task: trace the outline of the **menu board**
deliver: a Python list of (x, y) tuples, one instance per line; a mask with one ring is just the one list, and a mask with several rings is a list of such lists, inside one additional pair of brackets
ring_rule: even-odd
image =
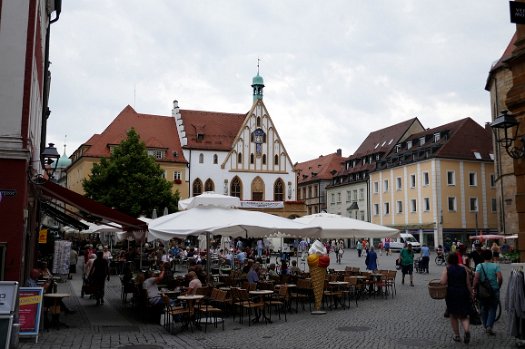
[(38, 337), (43, 299), (43, 287), (21, 287), (19, 290), (19, 318), (20, 330), (19, 332), (20, 336), (34, 336)]

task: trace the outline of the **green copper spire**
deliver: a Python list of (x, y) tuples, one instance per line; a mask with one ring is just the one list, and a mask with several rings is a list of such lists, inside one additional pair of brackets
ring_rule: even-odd
[(257, 74), (252, 80), (253, 95), (253, 99), (254, 103), (257, 100), (262, 100), (263, 98), (263, 94), (264, 82), (263, 78), (259, 75), (259, 65), (260, 59), (258, 59), (257, 70)]

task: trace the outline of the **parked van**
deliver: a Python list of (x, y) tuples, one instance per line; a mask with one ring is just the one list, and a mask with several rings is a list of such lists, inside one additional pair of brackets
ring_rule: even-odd
[[(412, 245), (412, 249), (416, 252), (420, 252), (421, 248), (421, 244), (417, 241), (413, 235), (408, 233), (402, 233), (401, 232), (400, 237), (394, 238), (390, 238), (390, 249), (393, 250), (400, 250), (404, 247), (405, 243), (411, 244)], [(384, 244), (384, 239), (383, 242)]]

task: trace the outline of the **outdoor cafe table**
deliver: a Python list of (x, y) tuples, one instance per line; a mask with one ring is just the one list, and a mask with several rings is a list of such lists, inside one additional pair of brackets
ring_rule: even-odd
[[(274, 291), (268, 290), (256, 290), (252, 291), (249, 291), (249, 295), (260, 296), (262, 299), (264, 305), (268, 299), (267, 297), (272, 297), (270, 296), (274, 294)], [(271, 323), (272, 323), (271, 318), (269, 318), (266, 314), (266, 306), (263, 306), (262, 311), (262, 315), (265, 321)], [(253, 322), (258, 322), (260, 317), (260, 313), (255, 319), (251, 320)]]
[(53, 301), (53, 305), (49, 308), (49, 310), (52, 316), (52, 320), (51, 324), (53, 327), (53, 325), (58, 329), (60, 329), (60, 326), (69, 327), (67, 324), (60, 322), (60, 316), (61, 310), (60, 301), (64, 298), (70, 297), (70, 293), (45, 293), (44, 297), (52, 300)]
[(195, 301), (200, 300), (205, 297), (203, 296), (205, 295), (181, 295), (177, 297), (178, 300), (185, 301), (187, 302), (187, 306), (190, 314), (190, 326), (193, 322), (194, 318), (194, 309)]

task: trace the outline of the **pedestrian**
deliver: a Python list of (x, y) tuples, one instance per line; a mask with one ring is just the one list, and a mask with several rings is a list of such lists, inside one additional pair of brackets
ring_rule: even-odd
[(482, 252), (481, 243), (477, 239), (474, 243), (474, 248), (468, 256), (466, 264), (470, 269), (473, 261), (474, 265), (473, 269), (474, 269), (478, 266), (477, 265), (484, 262), (483, 255), (482, 257)]
[(70, 254), (70, 259), (69, 268), (68, 279), (71, 280), (72, 278), (72, 274), (76, 273), (76, 267), (78, 260), (78, 254), (74, 247), (71, 247)]
[(368, 252), (365, 260), (366, 268), (367, 270), (371, 270), (373, 272), (377, 270), (378, 269), (377, 264), (377, 254), (375, 251), (373, 246), (371, 246)]
[(108, 262), (103, 257), (103, 252), (99, 250), (96, 254), (96, 258), (91, 269), (90, 274), (93, 287), (94, 291), (94, 296), (96, 300), (96, 305), (104, 304), (105, 283), (106, 279), (108, 282), (110, 278)]
[(429, 248), (426, 244), (422, 244), (424, 245), (421, 248), (421, 262), (420, 269), (421, 267), (421, 272), (429, 274), (429, 268), (430, 252)]
[(385, 253), (388, 257), (390, 254), (390, 238), (385, 238), (384, 245)]
[(405, 246), (400, 252), (400, 262), (402, 273), (402, 284), (406, 283), (405, 282), (405, 275), (409, 273), (410, 281), (410, 286), (414, 287), (413, 280), (413, 273), (414, 257), (414, 253), (412, 249), (412, 245), (410, 244), (405, 244)]
[(361, 241), (357, 241), (356, 247), (359, 259), (361, 257), (362, 251), (362, 245)]
[(495, 262), (499, 261), (500, 252), (500, 248), (497, 242), (495, 241), (494, 241), (491, 247), (492, 255), (493, 259)]
[(477, 265), (473, 285), (473, 295), (477, 297), (477, 286), (482, 282), (487, 279), (489, 280), (492, 291), (491, 297), (486, 299), (479, 299), (481, 308), (481, 316), (483, 325), (487, 334), (492, 336), (495, 335), (493, 330), (500, 294), (500, 289), (503, 281), (500, 266), (492, 261), (492, 251), (483, 249), (482, 254), (484, 262)]
[(454, 334), (453, 339), (456, 343), (461, 341), (459, 326), (460, 321), (464, 332), (464, 343), (467, 344), (470, 342), (470, 334), (469, 327), (470, 325), (469, 314), (471, 310), (471, 295), (472, 289), (468, 273), (464, 265), (458, 265), (458, 254), (451, 253), (448, 257), (448, 264), (441, 274), (440, 283), (447, 286), (447, 294), (445, 299), (452, 329)]

